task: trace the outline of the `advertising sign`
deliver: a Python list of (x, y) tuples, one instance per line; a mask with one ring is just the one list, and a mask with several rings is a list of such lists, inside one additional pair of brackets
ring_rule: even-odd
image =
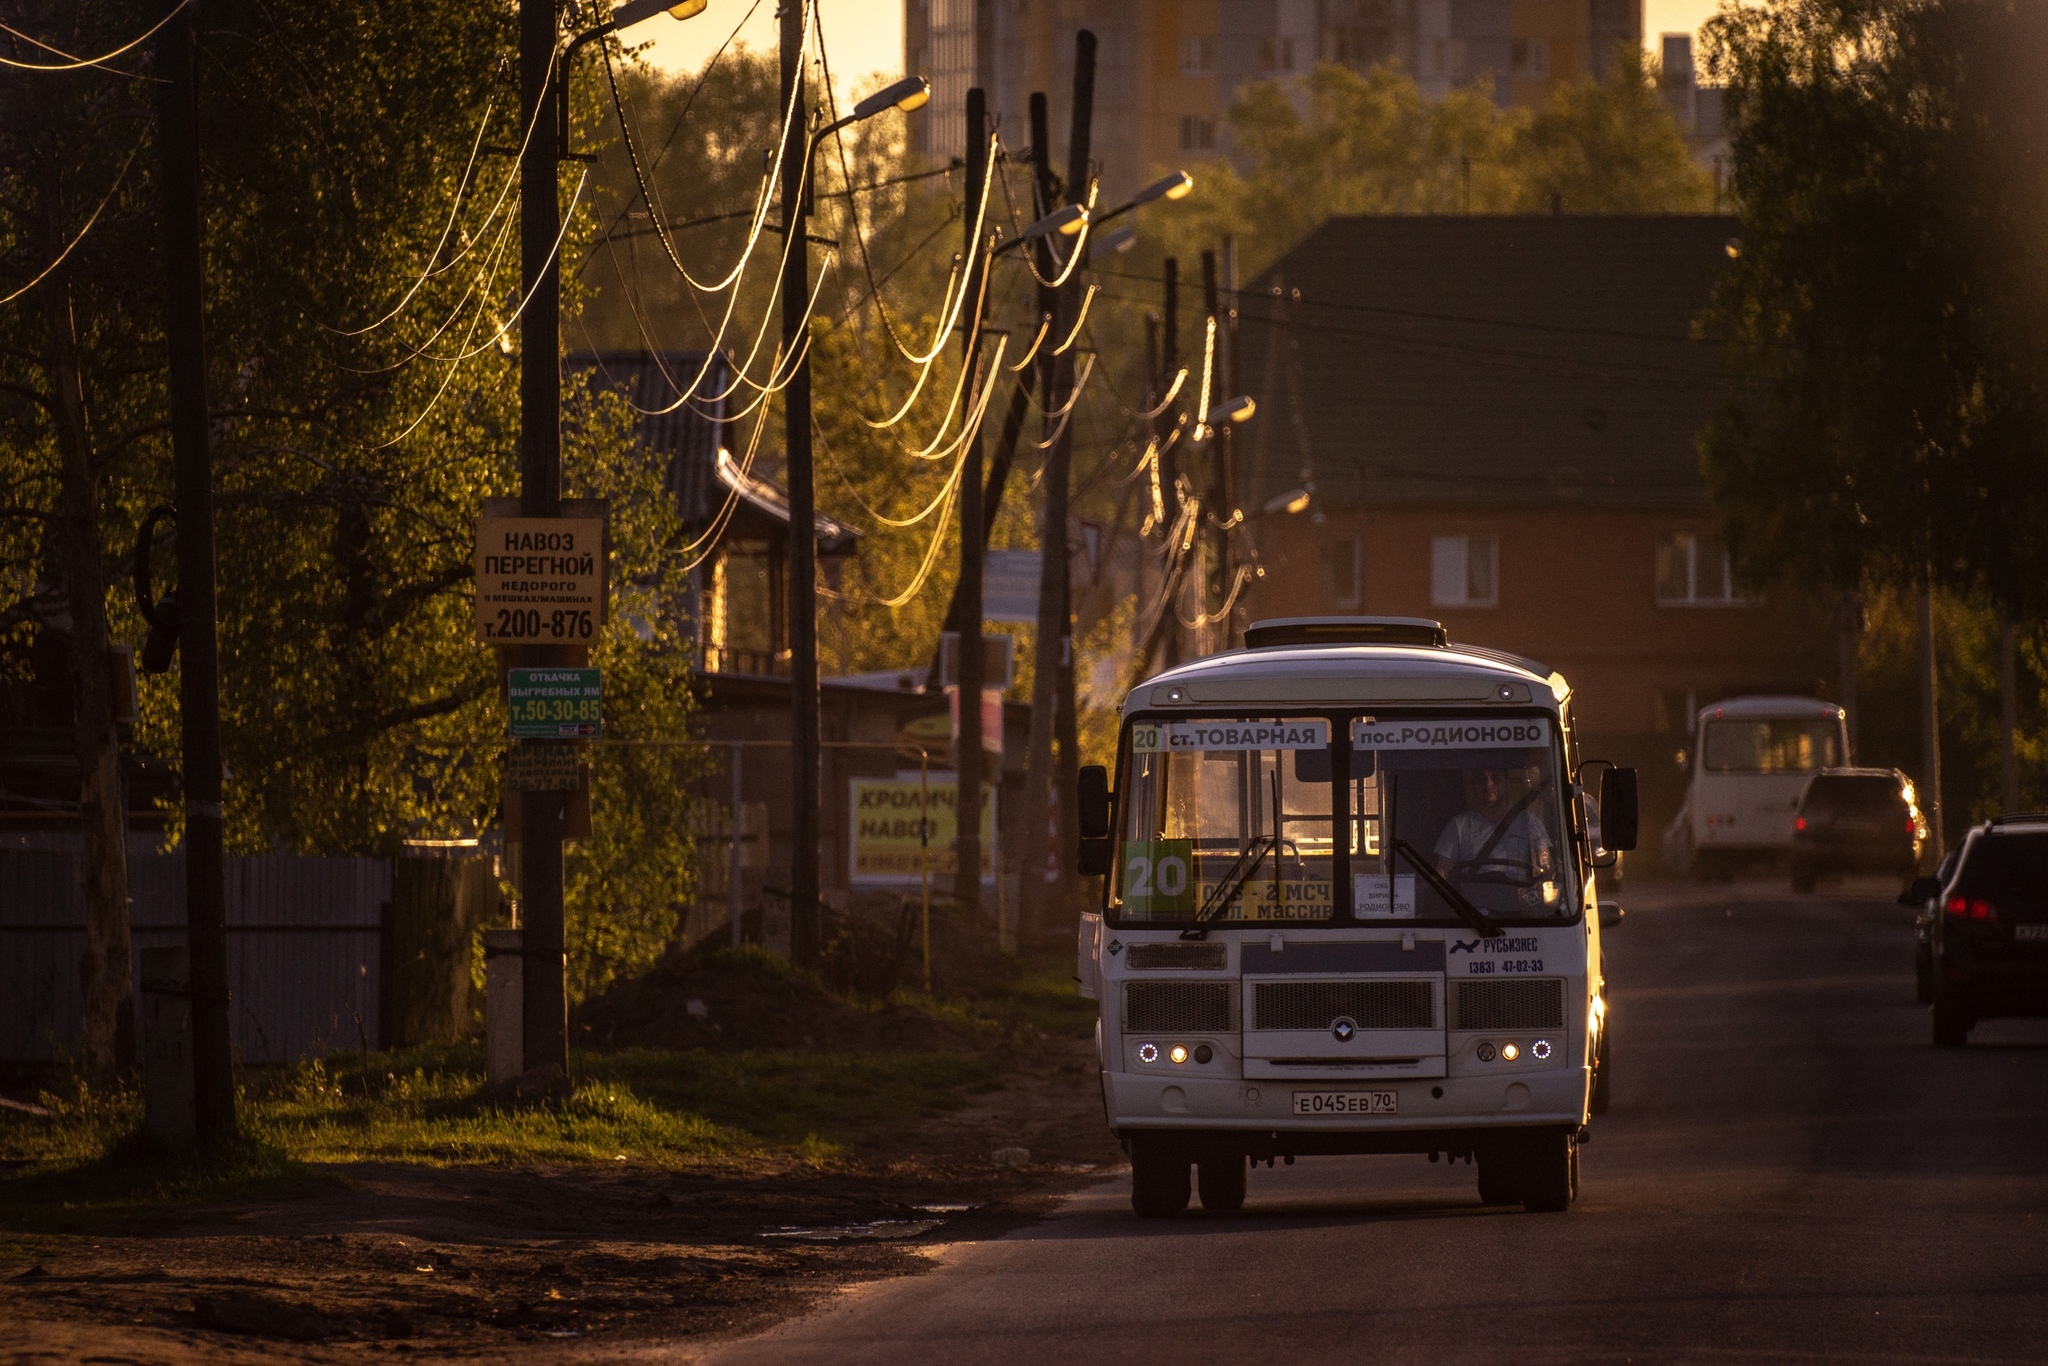
[(531, 518), (486, 516), (478, 520), (475, 556), (477, 640), (487, 644), (588, 644), (604, 620), (605, 562), (603, 523), (599, 518)]
[(516, 667), (507, 671), (510, 737), (517, 739), (597, 738), (601, 733), (601, 676), (598, 668), (544, 668)]
[[(899, 772), (895, 778), (855, 778), (850, 781), (851, 883), (857, 887), (918, 885), (929, 855), (929, 873), (936, 884), (954, 877), (957, 833), (955, 806), (957, 775), (933, 770), (922, 788), (917, 771)], [(993, 787), (985, 788), (981, 817), (982, 880), (986, 886), (994, 886), (996, 859), (996, 801)]]

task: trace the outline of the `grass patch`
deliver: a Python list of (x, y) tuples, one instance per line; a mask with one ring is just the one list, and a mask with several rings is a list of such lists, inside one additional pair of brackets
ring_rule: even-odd
[(0, 1184), (0, 1203), (52, 1206), (179, 1204), (253, 1194), (310, 1179), (310, 1165), (384, 1161), (439, 1165), (632, 1163), (658, 1167), (707, 1167), (778, 1157), (822, 1164), (958, 1104), (964, 1093), (993, 1079), (995, 1064), (966, 1054), (805, 1055), (636, 1049), (574, 1057), (575, 1091), (560, 1103), (523, 1107), (495, 1104), (486, 1092), (482, 1048), (469, 1044), (348, 1055), (247, 1075), (240, 1089), (241, 1142), (234, 1151), (211, 1161), (154, 1154), (135, 1136), (143, 1117), (139, 1092), (72, 1087), (40, 1098), (53, 1117), (0, 1117), (0, 1160), (31, 1163), (30, 1171)]

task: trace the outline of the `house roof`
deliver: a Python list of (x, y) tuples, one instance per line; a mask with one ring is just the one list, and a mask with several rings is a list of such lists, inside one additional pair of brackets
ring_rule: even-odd
[(1237, 462), (1251, 476), (1239, 499), (1248, 510), (1313, 480), (1316, 504), (1325, 508), (1378, 503), (1554, 504), (1695, 507), (1705, 502), (1694, 437), (1729, 391), (1715, 344), (1693, 336), (1738, 225), (1730, 216), (1354, 216), (1330, 220), (1239, 293), (1237, 389), (1259, 397), (1260, 415), (1239, 437)]
[[(731, 517), (745, 536), (776, 528), (785, 535), (790, 519), (786, 489), (752, 471), (743, 472), (725, 446), (727, 400), (720, 396), (733, 385), (727, 357), (698, 351), (640, 351), (581, 352), (568, 357), (570, 369), (594, 371), (596, 382), (620, 393), (636, 408), (637, 431), (642, 444), (665, 463), (665, 485), (677, 504), (685, 529), (695, 536), (711, 525), (731, 501), (737, 504)], [(850, 553), (860, 533), (820, 513), (814, 520), (821, 555)], [(702, 375), (693, 398), (677, 402)]]

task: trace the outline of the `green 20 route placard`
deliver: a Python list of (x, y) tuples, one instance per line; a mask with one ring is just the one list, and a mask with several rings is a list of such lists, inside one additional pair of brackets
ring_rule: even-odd
[(601, 733), (601, 680), (598, 668), (520, 668), (508, 670), (508, 693), (510, 736), (514, 739), (597, 738)]

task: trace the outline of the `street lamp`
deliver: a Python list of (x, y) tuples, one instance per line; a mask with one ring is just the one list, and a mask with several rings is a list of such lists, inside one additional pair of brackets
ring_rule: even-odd
[(782, 152), (780, 193), (785, 244), (781, 277), (782, 357), (792, 367), (784, 392), (786, 464), (790, 526), (788, 573), (792, 724), (792, 783), (791, 952), (799, 966), (810, 966), (818, 949), (821, 764), (815, 565), (815, 509), (809, 357), (804, 338), (809, 298), (806, 194), (815, 150), (827, 134), (893, 109), (910, 112), (930, 100), (930, 84), (921, 77), (906, 77), (858, 102), (851, 113), (806, 139), (801, 64), (804, 4), (785, 3), (780, 28), (782, 99), (788, 112)]
[(1203, 421), (1204, 425), (1211, 428), (1218, 427), (1225, 423), (1238, 424), (1250, 419), (1256, 412), (1256, 401), (1251, 395), (1242, 395), (1215, 403), (1205, 415)]
[(574, 58), (583, 45), (593, 40), (638, 24), (663, 12), (680, 21), (696, 17), (708, 7), (709, 0), (630, 0), (614, 9), (608, 19), (579, 34), (568, 43), (562, 52), (560, 74), (556, 82), (557, 134), (561, 156), (571, 156), (569, 124), (570, 108), (569, 85)]
[(1194, 179), (1185, 170), (1178, 170), (1142, 188), (1127, 202), (1110, 211), (1097, 215), (1093, 221), (1098, 227), (1130, 211), (1161, 198), (1179, 200), (1190, 194), (1194, 187)]

